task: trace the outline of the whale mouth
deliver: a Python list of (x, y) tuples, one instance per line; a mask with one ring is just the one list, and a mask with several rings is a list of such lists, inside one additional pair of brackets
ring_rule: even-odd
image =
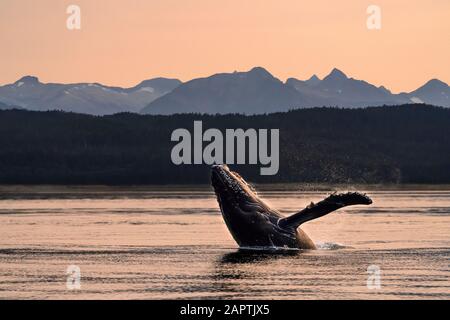
[(231, 205), (242, 205), (246, 203), (255, 202), (256, 193), (252, 187), (237, 173), (230, 170), (227, 165), (213, 165), (211, 168), (211, 182), (217, 197), (221, 202), (220, 198), (226, 199), (226, 202)]
[(239, 183), (236, 178), (226, 165), (213, 165), (211, 169), (211, 181), (214, 188), (216, 192), (231, 191), (238, 192), (243, 191)]
[(227, 182), (226, 184), (227, 179), (225, 179), (225, 174), (224, 169), (222, 166), (218, 165), (213, 165), (211, 168), (211, 182), (217, 194), (217, 192), (219, 192), (223, 191), (226, 187)]
[(255, 200), (259, 201), (257, 192), (254, 187), (250, 184), (236, 172), (230, 170), (226, 164), (221, 165), (213, 165), (211, 168), (211, 182), (217, 195), (224, 193), (233, 194), (233, 196), (240, 198), (245, 197)]

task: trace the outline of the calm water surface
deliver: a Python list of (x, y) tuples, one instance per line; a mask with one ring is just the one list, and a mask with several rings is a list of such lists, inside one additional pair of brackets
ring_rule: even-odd
[[(362, 206), (345, 209), (306, 224), (302, 227), (318, 245), (320, 250), (270, 253), (239, 251), (222, 220), (214, 195), (208, 188), (155, 190), (143, 188), (115, 189), (100, 188), (0, 187), (0, 298), (51, 299), (317, 299), (429, 299), (450, 299), (450, 190), (421, 190), (367, 191), (375, 203), (369, 207)], [(301, 191), (292, 186), (281, 191), (271, 190), (260, 193), (270, 204), (287, 214), (294, 212), (313, 201), (318, 201), (327, 195), (327, 191)], [(81, 290), (72, 291), (66, 288), (66, 270), (70, 264), (81, 268)], [(377, 265), (381, 270), (381, 289), (367, 289), (367, 267)]]

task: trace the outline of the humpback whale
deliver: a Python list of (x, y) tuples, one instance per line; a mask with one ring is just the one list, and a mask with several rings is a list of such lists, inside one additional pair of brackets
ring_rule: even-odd
[(305, 222), (318, 218), (343, 207), (354, 205), (370, 205), (373, 201), (364, 194), (353, 192), (338, 194), (334, 193), (316, 204), (312, 203), (302, 210), (290, 216), (286, 217), (266, 204), (263, 200), (259, 198), (255, 190), (237, 173), (232, 171), (225, 165), (213, 165), (211, 171), (211, 181), (225, 222), (232, 236), (241, 248), (269, 248), (316, 249), (315, 244), (300, 227)]

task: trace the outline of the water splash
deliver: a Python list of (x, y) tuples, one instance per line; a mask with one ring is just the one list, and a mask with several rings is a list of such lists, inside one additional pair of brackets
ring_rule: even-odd
[(350, 247), (339, 243), (331, 242), (320, 242), (320, 241), (316, 243), (316, 245), (317, 249), (322, 250), (337, 250), (347, 248), (352, 248)]

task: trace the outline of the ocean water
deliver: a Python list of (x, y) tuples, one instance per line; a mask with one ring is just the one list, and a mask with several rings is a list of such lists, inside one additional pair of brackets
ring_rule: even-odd
[[(33, 187), (6, 187), (0, 187), (0, 298), (5, 299), (450, 299), (450, 188), (405, 188), (398, 190), (379, 187), (367, 191), (374, 201), (373, 205), (346, 208), (305, 224), (303, 228), (318, 245), (319, 250), (258, 252), (239, 250), (224, 224), (213, 193), (209, 188), (177, 188)], [(294, 185), (266, 188), (260, 194), (269, 204), (287, 214), (297, 211), (313, 201), (318, 201), (327, 195), (327, 187), (322, 187), (317, 191), (305, 191)], [(69, 265), (79, 269), (80, 289), (74, 289), (73, 280), (67, 272)]]

